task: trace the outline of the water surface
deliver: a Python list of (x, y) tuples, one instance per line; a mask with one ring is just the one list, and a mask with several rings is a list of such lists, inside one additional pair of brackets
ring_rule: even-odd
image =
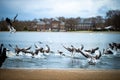
[[(81, 58), (77, 59), (72, 59), (74, 58), (60, 56), (57, 52), (57, 50), (63, 51), (65, 53), (63, 54), (71, 55), (71, 53), (64, 49), (62, 45), (65, 45), (66, 47), (70, 47), (70, 45), (75, 45), (73, 46), (77, 48), (82, 46), (80, 45), (82, 44), (84, 45), (84, 49), (89, 49), (94, 48), (98, 46), (102, 53), (103, 48), (107, 48), (109, 43), (116, 42), (116, 43), (120, 43), (120, 33), (116, 33), (110, 32), (109, 33), (95, 32), (86, 33), (82, 32), (16, 32), (15, 34), (11, 34), (8, 32), (0, 32), (0, 43), (4, 43), (5, 47), (6, 47), (12, 51), (14, 52), (14, 50), (7, 45), (10, 44), (14, 46), (17, 44), (20, 47), (25, 47), (32, 46), (32, 52), (35, 49), (34, 44), (38, 44), (40, 46), (45, 48), (45, 46), (46, 44), (50, 46), (51, 51), (55, 52), (54, 53), (50, 53), (50, 55), (41, 55), (41, 57), (36, 58), (32, 58), (25, 55), (20, 56), (16, 56), (7, 58), (2, 67), (3, 68), (61, 68), (59, 69), (63, 68), (67, 69), (71, 68), (88, 69), (120, 69), (120, 64), (117, 63), (120, 63), (120, 54), (118, 51), (116, 55), (103, 55), (100, 59), (96, 65), (89, 65), (86, 58), (77, 53), (74, 55)], [(41, 44), (37, 43), (40, 42), (41, 42)]]

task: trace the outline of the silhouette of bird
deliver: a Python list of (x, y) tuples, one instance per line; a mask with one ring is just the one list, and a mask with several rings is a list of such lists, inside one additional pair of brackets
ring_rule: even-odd
[(0, 47), (0, 56), (2, 54), (3, 46), (5, 45), (1, 44)]
[(12, 22), (11, 21), (7, 16), (6, 20), (7, 24), (11, 26), (10, 27), (12, 26)]
[(6, 48), (3, 48), (2, 52), (0, 56), (0, 67), (1, 67), (3, 63), (6, 59), (7, 58), (6, 53)]

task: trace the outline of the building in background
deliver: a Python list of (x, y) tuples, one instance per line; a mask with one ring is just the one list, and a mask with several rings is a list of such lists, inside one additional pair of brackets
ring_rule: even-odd
[(37, 28), (36, 30), (39, 31), (44, 31), (42, 32), (47, 31), (51, 31), (55, 32), (62, 31), (66, 31), (65, 28), (65, 22), (61, 22), (58, 20), (54, 19), (50, 21), (48, 21), (38, 20), (36, 24), (37, 25), (36, 29)]
[(46, 25), (44, 21), (41, 20), (37, 21), (37, 25), (36, 23), (37, 27), (37, 31), (46, 31)]
[(53, 20), (51, 23), (51, 31), (55, 31), (55, 32), (60, 30), (60, 22), (57, 20)]
[(87, 19), (81, 18), (80, 21), (79, 20), (77, 27), (76, 25), (76, 30), (91, 30), (93, 28), (94, 24), (91, 19)]
[(60, 30), (58, 31), (62, 32), (60, 31), (65, 32), (66, 31), (65, 26), (65, 22), (60, 22)]

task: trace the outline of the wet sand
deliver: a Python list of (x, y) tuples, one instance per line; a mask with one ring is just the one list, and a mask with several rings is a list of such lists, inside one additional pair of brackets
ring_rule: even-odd
[(120, 70), (89, 70), (73, 69), (66, 69), (68, 70), (62, 69), (0, 69), (0, 80), (120, 80)]

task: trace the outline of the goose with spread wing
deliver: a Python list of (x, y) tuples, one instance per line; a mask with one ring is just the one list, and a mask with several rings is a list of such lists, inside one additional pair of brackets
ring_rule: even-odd
[(80, 51), (81, 54), (88, 59), (89, 59), (88, 63), (91, 65), (95, 65), (96, 64), (96, 60), (100, 59), (101, 55), (102, 57), (101, 51), (98, 51), (98, 54), (94, 55), (92, 55), (89, 53), (84, 52)]
[(16, 16), (15, 16), (13, 21), (11, 21), (7, 16), (6, 20), (8, 28), (11, 34), (13, 31), (15, 34), (16, 30), (13, 26), (13, 24), (15, 21), (18, 15), (17, 13)]
[(14, 52), (18, 54), (17, 55), (21, 52), (26, 53), (31, 53), (31, 51), (27, 51), (31, 49), (31, 46), (26, 48), (19, 48), (17, 44), (14, 48), (11, 44), (8, 45), (16, 51)]

